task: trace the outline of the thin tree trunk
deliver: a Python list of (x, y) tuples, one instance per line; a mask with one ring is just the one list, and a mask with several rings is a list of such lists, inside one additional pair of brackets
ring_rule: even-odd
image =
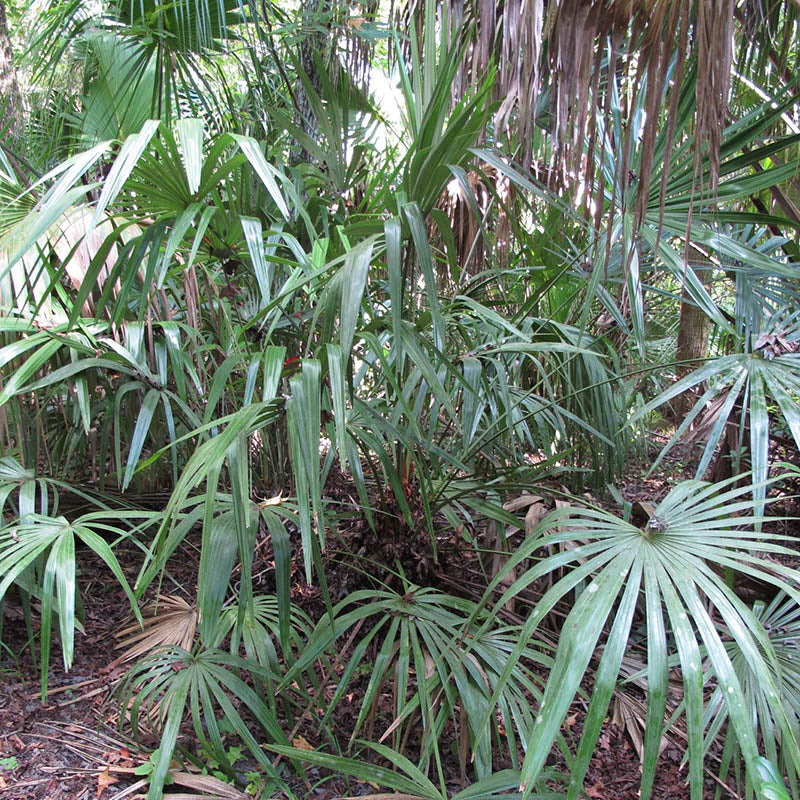
[(21, 121), (21, 98), (14, 63), (12, 46), (8, 28), (6, 8), (4, 0), (0, 0), (0, 142), (8, 142), (16, 136), (19, 130)]
[[(676, 360), (680, 362), (694, 362), (680, 365), (676, 371), (679, 379), (694, 369), (700, 364), (695, 360), (705, 358), (707, 352), (710, 324), (706, 313), (692, 301), (686, 289), (684, 288), (681, 301)], [(709, 259), (697, 250), (692, 249), (695, 273), (702, 284), (707, 290), (710, 288), (713, 274), (713, 268)], [(693, 404), (693, 395), (688, 392), (676, 398), (673, 404), (675, 419), (678, 421), (682, 420)]]

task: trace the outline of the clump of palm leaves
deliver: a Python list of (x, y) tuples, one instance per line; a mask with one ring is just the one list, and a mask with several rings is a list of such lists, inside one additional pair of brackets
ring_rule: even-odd
[[(73, 663), (76, 629), (81, 630), (79, 589), (77, 584), (79, 547), (83, 546), (100, 558), (121, 586), (138, 621), (142, 621), (138, 605), (120, 564), (108, 539), (115, 545), (128, 538), (147, 531), (157, 515), (151, 512), (121, 511), (109, 508), (96, 498), (57, 480), (38, 478), (13, 459), (4, 457), (0, 469), (0, 513), (13, 519), (0, 529), (0, 605), (13, 586), (22, 601), (29, 640), (33, 638), (32, 601), (38, 604), (40, 627), (40, 664), (42, 697), (46, 700), (51, 648), (51, 633), (54, 615), (57, 620), (60, 645), (65, 669), (69, 669)], [(59, 490), (73, 492), (86, 501), (103, 509), (80, 514), (71, 519), (58, 514)]]
[[(292, 796), (307, 764), (430, 800), (578, 796), (620, 675), (630, 673), (632, 640), (645, 681), (641, 797), (650, 797), (666, 720), (669, 677), (679, 678), (691, 798), (701, 797), (706, 754), (720, 741), (719, 780), (740, 774), (744, 794), (798, 797), (797, 682), (793, 666), (798, 593), (790, 539), (773, 532), (770, 436), (781, 423), (800, 447), (797, 370), (796, 215), (794, 78), (782, 76), (798, 26), (795, 4), (717, 2), (720, 37), (706, 8), (685, 1), (643, 4), (507, 3), (497, 16), (430, 2), (409, 9), (407, 38), (337, 4), (319, 12), (225, 2), (211, 8), (67, 4), (50, 8), (36, 37), (39, 70), (81, 54), (82, 94), (54, 80), (30, 130), (59, 119), (59, 142), (22, 155), (0, 146), (0, 601), (13, 586), (22, 600), (30, 640), (38, 614), (43, 696), (46, 692), (54, 613), (67, 669), (79, 627), (78, 566), (88, 548), (122, 585), (136, 620), (123, 644), (132, 665), (120, 691), (124, 722), (162, 737), (147, 796), (158, 800), (174, 755), (197, 758), (181, 740), (181, 723), (190, 719), (196, 743), (233, 777), (224, 737), (239, 737), (276, 790)], [(722, 443), (749, 456), (752, 474), (675, 484), (640, 528), (581, 495), (589, 484), (597, 495), (625, 472), (629, 427), (692, 388), (701, 392), (663, 452), (687, 434), (705, 443), (696, 474), (702, 478)], [(619, 388), (645, 371), (652, 304), (658, 294), (662, 319), (691, 306), (715, 328), (714, 357), (633, 410)], [(338, 474), (366, 541), (365, 588), (333, 602), (328, 555), (343, 518), (325, 487)], [(483, 585), (448, 593), (422, 582), (446, 540), (477, 549), (489, 542), (495, 566)], [(733, 60), (728, 43), (760, 15), (765, 30), (785, 32), (779, 52), (749, 41), (739, 62), (774, 65), (758, 92), (741, 79), (739, 119), (724, 108)], [(379, 107), (338, 58), (364, 66), (382, 39), (397, 70), (399, 110)], [(139, 608), (185, 544), (199, 546), (195, 596)], [(561, 733), (564, 719), (589, 672), (588, 707), (575, 753)], [(472, 228), (462, 237), (440, 203), (444, 191), (459, 192)], [(130, 540), (143, 554), (132, 589), (115, 549)], [(751, 607), (737, 592), (739, 578), (755, 579), (776, 597)], [(313, 621), (297, 606), (298, 582), (318, 586), (320, 601)], [(274, 595), (255, 590), (255, 551), (266, 555)], [(310, 54), (309, 28), (331, 29), (330, 52)], [(545, 496), (564, 494), (565, 483), (577, 494), (544, 514)], [(359, 709), (348, 731), (337, 724), (350, 697)], [(309, 723), (320, 733), (312, 745), (295, 733)], [(449, 772), (454, 765), (464, 788), (453, 794)], [(59, 504), (67, 492), (91, 509)], [(702, 250), (703, 270), (687, 257)], [(547, 767), (553, 752), (565, 768)]]
[[(716, 702), (729, 718), (731, 731), (748, 767), (748, 781), (757, 785), (758, 736), (782, 740), (784, 755), (797, 762), (796, 726), (785, 702), (784, 676), (775, 650), (759, 617), (740, 600), (726, 575), (743, 574), (789, 594), (797, 604), (799, 571), (781, 563), (776, 557), (792, 555), (786, 536), (759, 531), (766, 518), (753, 513), (756, 507), (750, 486), (735, 486), (733, 478), (717, 485), (688, 480), (672, 489), (641, 528), (596, 508), (567, 505), (546, 516), (489, 585), (490, 594), (507, 574), (538, 553), (544, 553), (503, 592), (498, 609), (536, 580), (552, 575), (552, 583), (531, 612), (494, 694), (495, 700), (528, 641), (557, 602), (572, 599), (521, 768), (522, 785), (530, 787), (539, 774), (602, 635), (607, 634), (594, 677), (594, 687), (568, 789), (568, 798), (577, 796), (612, 696), (635, 619), (639, 616), (647, 633), (647, 704), (641, 796), (651, 795), (664, 723), (670, 658), (676, 656), (682, 670), (691, 797), (702, 797), (704, 741), (704, 685), (709, 674), (717, 687)], [(732, 656), (733, 652), (763, 690), (764, 711), (771, 715), (769, 729), (756, 722)]]
[[(481, 780), (492, 773), (493, 751), (498, 746), (513, 763), (517, 763), (518, 733), (524, 737), (532, 722), (530, 703), (540, 695), (539, 680), (533, 667), (548, 668), (553, 664), (546, 645), (526, 645), (512, 674), (508, 676), (496, 717), (488, 714), (489, 700), (515, 644), (518, 629), (508, 625), (479, 629), (483, 619), (475, 603), (405, 581), (401, 591), (365, 590), (352, 593), (320, 621), (282, 682), (288, 687), (323, 654), (335, 652), (346, 641), (343, 668), (321, 721), (323, 725), (333, 718), (344, 696), (352, 690), (357, 676), (366, 670), (367, 682), (350, 738), (350, 745), (364, 729), (382, 742), (390, 738), (396, 751), (404, 752), (415, 726), (421, 725), (423, 731), (417, 760), (426, 770), (432, 762), (440, 781), (444, 784), (442, 740), (446, 727), (458, 743), (462, 776), (470, 763)], [(391, 698), (391, 712), (382, 724), (377, 721), (387, 692)]]

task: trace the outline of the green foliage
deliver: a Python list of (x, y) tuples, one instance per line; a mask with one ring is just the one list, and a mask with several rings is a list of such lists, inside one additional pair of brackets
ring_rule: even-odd
[[(492, 748), (499, 743), (513, 763), (518, 759), (515, 729), (525, 731), (531, 728), (530, 697), (539, 698), (540, 691), (533, 665), (548, 668), (553, 664), (544, 647), (526, 646), (520, 655), (521, 661), (508, 677), (498, 702), (499, 718), (487, 720), (490, 696), (514, 647), (518, 630), (512, 626), (481, 628), (485, 615), (471, 602), (406, 582), (401, 593), (367, 590), (353, 593), (335, 607), (332, 622), (326, 615), (311, 634), (301, 654), (283, 679), (283, 687), (289, 686), (325, 652), (335, 652), (338, 642), (354, 630), (366, 629), (345, 666), (322, 720), (323, 726), (332, 719), (355, 678), (365, 666), (369, 679), (350, 739), (351, 744), (365, 725), (374, 728), (378, 698), (391, 690), (393, 721), (381, 738), (391, 735), (396, 750), (408, 737), (409, 724), (422, 724), (423, 736), (418, 759), (426, 771), (431, 758), (443, 782), (441, 739), (448, 721), (471, 743), (468, 759), (480, 780), (492, 774)], [(371, 665), (364, 663), (370, 651), (377, 652)], [(413, 686), (409, 675), (417, 676)]]
[[(778, 437), (800, 446), (797, 271), (796, 86), (793, 77), (744, 78), (734, 89), (738, 117), (721, 120), (713, 148), (697, 89), (702, 62), (680, 63), (681, 46), (671, 39), (658, 77), (644, 56), (635, 79), (613, 61), (642, 37), (634, 20), (596, 56), (599, 83), (571, 109), (564, 80), (547, 85), (559, 135), (574, 112), (593, 119), (596, 143), (534, 131), (542, 163), (523, 167), (497, 125), (519, 113), (547, 125), (545, 102), (523, 111), (527, 61), (511, 62), (506, 46), (443, 3), (408, 9), (408, 30), (384, 30), (374, 12), (336, 5), (293, 15), (272, 3), (87, 4), (74, 0), (47, 8), (24, 67), (39, 102), (14, 147), (0, 146), (0, 600), (18, 594), (30, 643), (38, 633), (43, 697), (55, 631), (68, 670), (81, 621), (78, 582), (83, 554), (98, 556), (122, 587), (136, 619), (186, 547), (199, 548), (189, 650), (170, 644), (133, 664), (119, 694), (133, 732), (154, 731), (162, 742), (145, 767), (149, 800), (160, 798), (174, 758), (203, 759), (226, 780), (239, 780), (233, 763), (246, 750), (259, 766), (250, 789), (291, 794), (307, 777), (303, 765), (430, 800), (579, 796), (621, 670), (642, 663), (635, 685), (646, 687), (641, 797), (651, 797), (662, 736), (672, 724), (686, 729), (690, 797), (701, 797), (707, 756), (719, 741), (718, 777), (759, 798), (800, 798), (796, 650), (798, 614), (796, 551), (768, 512), (798, 470), (770, 462)], [(632, 498), (622, 497), (624, 520), (602, 508), (604, 490), (625, 480), (635, 444), (642, 459), (658, 409), (690, 390), (698, 392), (654, 464), (688, 435), (704, 444), (695, 475), (703, 478), (722, 445), (739, 456), (727, 481), (677, 481), (640, 528), (630, 521)], [(682, 301), (702, 309), (712, 329), (708, 358), (671, 384), (673, 338)], [(370, 60), (376, 36), (392, 43), (388, 103), (370, 94)], [(533, 51), (546, 39), (566, 72), (553, 5), (529, 31)], [(583, 690), (588, 704), (576, 747), (564, 731), (564, 718)], [(438, 570), (457, 548), (465, 566), (465, 585)], [(766, 26), (797, 39), (792, 5)], [(669, 674), (682, 694), (672, 721), (665, 720)], [(680, 101), (660, 113), (647, 82)], [(701, 252), (712, 280), (703, 282), (685, 255)], [(123, 540), (142, 552), (136, 565), (120, 564)], [(777, 61), (742, 45), (745, 64)], [(764, 590), (754, 605), (740, 587), (748, 579)], [(305, 724), (319, 733), (313, 744), (296, 735)], [(552, 754), (564, 762), (564, 773), (546, 766)], [(139, 571), (132, 589), (122, 566)]]
[[(58, 504), (57, 488), (70, 489), (63, 484), (36, 477), (11, 458), (0, 460), (0, 509), (8, 505), (13, 508), (15, 520), (0, 529), (0, 602), (14, 585), (24, 600), (27, 626), (31, 630), (30, 597), (40, 602), (41, 640), (41, 696), (46, 700), (50, 653), (50, 634), (54, 612), (58, 620), (58, 628), (64, 667), (69, 670), (73, 662), (75, 629), (81, 627), (76, 610), (78, 599), (76, 541), (87, 547), (102, 560), (122, 587), (137, 618), (141, 620), (138, 607), (118, 560), (105, 538), (111, 537), (115, 544), (145, 529), (153, 520), (154, 514), (115, 511), (108, 508), (83, 514), (71, 521), (63, 516), (56, 516)], [(91, 500), (78, 489), (77, 494)]]
[(797, 352), (800, 339), (800, 320), (797, 312), (784, 307), (761, 309), (756, 318), (740, 318), (740, 335), (737, 343), (743, 352), (718, 356), (693, 371), (638, 410), (631, 420), (636, 420), (675, 397), (695, 387), (702, 386), (704, 390), (662, 451), (654, 466), (686, 433), (695, 422), (694, 438), (705, 438), (705, 446), (697, 468), (698, 477), (705, 473), (724, 435), (732, 429), (740, 447), (749, 437), (749, 451), (755, 484), (756, 513), (762, 513), (769, 465), (770, 416), (780, 415), (796, 444), (800, 447), (800, 415), (797, 408), (797, 399), (800, 394), (800, 356)]
[[(512, 770), (503, 770), (476, 782), (466, 789), (451, 795), (439, 789), (411, 762), (402, 755), (378, 743), (364, 742), (365, 748), (369, 748), (397, 767), (400, 771), (387, 769), (370, 763), (362, 759), (355, 759), (298, 749), (272, 745), (269, 749), (287, 756), (293, 756), (319, 766), (378, 785), (384, 785), (403, 795), (430, 800), (469, 800), (473, 798), (520, 798), (519, 792), (508, 792), (519, 784), (519, 774)], [(529, 795), (536, 800), (555, 800), (563, 795), (545, 790)]]
[(190, 709), (194, 732), (202, 746), (227, 770), (231, 767), (219, 728), (219, 713), (232, 726), (259, 764), (272, 777), (277, 779), (278, 775), (256, 739), (229, 698), (227, 691), (247, 707), (250, 714), (272, 741), (286, 745), (287, 740), (273, 712), (265, 703), (234, 671), (244, 668), (257, 676), (272, 677), (266, 669), (232, 655), (211, 649), (191, 654), (179, 648), (166, 648), (139, 662), (130, 672), (121, 688), (121, 704), (128, 709), (133, 733), (138, 736), (140, 724), (153, 721), (163, 730), (159, 756), (150, 775), (148, 798), (154, 800), (160, 797), (178, 738), (185, 710)]
[[(798, 635), (800, 628), (800, 612), (796, 600), (779, 592), (768, 605), (761, 600), (753, 607), (753, 613), (763, 628), (766, 642), (758, 645), (762, 655), (770, 652), (775, 655), (768, 665), (772, 683), (762, 683), (763, 676), (753, 668), (740, 649), (730, 642), (725, 644), (733, 667), (742, 688), (747, 716), (756, 721), (759, 730), (770, 732), (765, 739), (765, 749), (770, 765), (769, 774), (763, 776), (765, 781), (781, 786), (780, 774), (787, 774), (792, 793), (796, 795), (798, 788), (795, 733), (798, 729), (798, 691), (800, 687), (800, 668), (797, 663)], [(730, 715), (718, 686), (706, 709), (704, 723), (707, 727), (706, 738), (707, 746), (720, 737), (725, 740), (719, 775), (725, 781), (740, 751), (737, 737), (724, 734), (724, 725)], [(778, 689), (777, 699), (771, 694), (773, 685)]]
[(506, 573), (538, 551), (553, 551), (517, 578), (499, 600), (499, 607), (533, 582), (571, 564), (573, 568), (551, 585), (525, 623), (515, 652), (509, 660), (500, 687), (529, 639), (553, 605), (570, 592), (576, 596), (566, 620), (521, 771), (523, 783), (530, 787), (538, 775), (607, 624), (611, 626), (595, 676), (594, 688), (570, 782), (568, 797), (576, 797), (596, 743), (627, 645), (641, 591), (643, 597), (647, 636), (647, 730), (644, 746), (642, 796), (647, 798), (652, 790), (664, 718), (670, 652), (677, 652), (683, 678), (691, 796), (702, 797), (703, 711), (703, 657), (707, 658), (739, 747), (749, 768), (758, 756), (757, 737), (740, 682), (715, 617), (721, 619), (731, 643), (767, 695), (766, 706), (774, 716), (776, 729), (796, 762), (795, 729), (782, 702), (781, 676), (775, 653), (760, 622), (714, 569), (735, 571), (764, 581), (797, 599), (798, 570), (766, 562), (764, 554), (791, 554), (791, 550), (779, 543), (787, 537), (765, 535), (754, 530), (765, 520), (752, 514), (756, 501), (742, 498), (752, 487), (731, 487), (731, 480), (719, 485), (690, 481), (677, 485), (656, 508), (643, 529), (600, 510), (570, 506), (547, 515), (487, 589), (487, 601)]

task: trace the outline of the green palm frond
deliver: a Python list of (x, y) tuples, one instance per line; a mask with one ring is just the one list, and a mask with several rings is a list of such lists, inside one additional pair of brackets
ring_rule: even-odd
[(705, 446), (696, 473), (699, 478), (705, 473), (723, 436), (732, 430), (741, 444), (748, 439), (754, 479), (755, 513), (762, 514), (769, 466), (770, 429), (776, 417), (781, 417), (796, 443), (800, 448), (800, 414), (797, 407), (800, 385), (800, 314), (783, 307), (776, 310), (768, 309), (758, 328), (748, 335), (744, 330), (743, 352), (713, 358), (671, 386), (641, 408), (631, 418), (632, 423), (685, 391), (700, 386), (703, 392), (662, 451), (655, 464), (695, 426), (690, 435), (695, 441), (705, 441)]
[(105, 540), (109, 534), (118, 541), (128, 537), (132, 531), (126, 527), (138, 519), (143, 527), (151, 524), (157, 515), (146, 513), (104, 511), (86, 513), (71, 523), (64, 517), (51, 517), (28, 512), (20, 520), (0, 528), (0, 601), (12, 585), (16, 584), (41, 603), (41, 689), (43, 700), (47, 697), (47, 683), (51, 644), (50, 639), (53, 614), (57, 615), (64, 668), (69, 669), (73, 661), (75, 629), (79, 627), (76, 609), (77, 586), (76, 581), (77, 569), (76, 540), (86, 546), (102, 560), (122, 587), (134, 613), (141, 624), (141, 617), (135, 599), (113, 550)]
[[(474, 603), (424, 587), (407, 584), (404, 595), (386, 590), (354, 592), (333, 608), (333, 622), (326, 616), (315, 628), (301, 654), (282, 681), (286, 687), (325, 653), (336, 651), (338, 641), (367, 622), (369, 627), (355, 646), (322, 719), (322, 724), (332, 717), (357, 674), (368, 666), (369, 680), (351, 736), (351, 743), (366, 724), (373, 730), (378, 696), (390, 686), (393, 698), (392, 716), (380, 740), (391, 737), (397, 749), (407, 726), (419, 716), (425, 733), (418, 760), (426, 766), (432, 758), (441, 777), (441, 739), (448, 720), (471, 741), (472, 761), (478, 778), (485, 778), (492, 772), (492, 749), (499, 744), (516, 763), (518, 730), (523, 743), (532, 722), (528, 697), (541, 694), (533, 665), (549, 667), (553, 664), (545, 645), (525, 645), (497, 700), (501, 724), (491, 716), (489, 737), (481, 726), (488, 711), (488, 701), (515, 645), (518, 629), (512, 627), (478, 628), (483, 618)], [(497, 724), (502, 725), (506, 733), (500, 734)], [(466, 624), (471, 615), (474, 619), (470, 627)]]
[(553, 575), (554, 583), (539, 600), (525, 625), (517, 649), (509, 660), (504, 678), (517, 662), (517, 654), (557, 602), (573, 596), (534, 726), (529, 732), (521, 786), (526, 794), (538, 776), (605, 628), (610, 627), (595, 676), (593, 693), (572, 773), (568, 797), (577, 796), (613, 692), (635, 617), (641, 616), (647, 630), (647, 728), (644, 745), (642, 797), (650, 797), (664, 721), (669, 658), (676, 653), (683, 674), (691, 796), (698, 799), (702, 792), (704, 677), (702, 653), (706, 654), (734, 735), (748, 767), (749, 780), (757, 784), (758, 737), (769, 738), (771, 731), (757, 728), (748, 712), (745, 695), (717, 619), (721, 622), (767, 695), (767, 705), (783, 736), (790, 737), (783, 745), (795, 763), (800, 759), (792, 730), (776, 679), (777, 656), (760, 621), (717, 572), (731, 571), (754, 577), (797, 598), (798, 571), (771, 559), (775, 555), (792, 553), (781, 536), (756, 532), (764, 518), (754, 515), (755, 500), (746, 498), (751, 488), (689, 481), (677, 485), (658, 506), (646, 526), (640, 529), (602, 510), (572, 506), (554, 511), (543, 520), (489, 586), (486, 603), (499, 582), (528, 558), (539, 557), (536, 564), (522, 573), (504, 593), (498, 608), (543, 576)]
[(231, 766), (223, 744), (218, 720), (221, 714), (245, 743), (255, 759), (271, 778), (281, 781), (278, 773), (231, 700), (229, 693), (246, 706), (250, 714), (272, 741), (285, 746), (288, 741), (272, 711), (257, 693), (236, 674), (238, 670), (245, 669), (252, 674), (273, 680), (277, 677), (265, 668), (218, 650), (204, 650), (193, 654), (176, 647), (166, 647), (139, 662), (130, 670), (120, 689), (120, 706), (127, 710), (134, 733), (138, 737), (141, 727), (154, 727), (161, 732), (159, 759), (150, 777), (148, 800), (160, 798), (188, 704), (195, 734), (199, 740), (221, 765), (230, 770)]
[[(767, 604), (761, 600), (753, 607), (753, 613), (762, 626), (774, 657), (769, 666), (783, 716), (774, 714), (770, 686), (764, 684), (733, 637), (728, 633), (725, 644), (742, 687), (746, 703), (746, 711), (763, 733), (765, 753), (770, 762), (778, 767), (778, 774), (787, 775), (792, 798), (800, 797), (796, 759), (791, 751), (796, 745), (797, 733), (800, 727), (800, 607), (796, 599), (780, 592)], [(706, 739), (708, 747), (721, 736), (725, 743), (718, 777), (725, 781), (741, 755), (736, 736), (726, 731), (725, 724), (730, 715), (718, 686), (708, 702), (704, 720), (707, 730)]]
[[(518, 787), (519, 775), (516, 771), (508, 769), (494, 773), (473, 783), (467, 788), (453, 794), (438, 789), (421, 770), (400, 753), (378, 743), (365, 741), (358, 743), (364, 747), (361, 758), (352, 758), (292, 747), (269, 745), (268, 749), (280, 754), (365, 781), (377, 787), (385, 786), (394, 790), (394, 794), (388, 796), (410, 800), (496, 800), (519, 800), (520, 792), (508, 791)], [(529, 795), (534, 800), (560, 800), (564, 794), (548, 790), (546, 782), (562, 777), (554, 770), (548, 770), (541, 782), (541, 790)], [(392, 765), (394, 770), (372, 763), (364, 757), (367, 753), (376, 755)], [(384, 794), (365, 795), (366, 800), (375, 800), (388, 797)]]

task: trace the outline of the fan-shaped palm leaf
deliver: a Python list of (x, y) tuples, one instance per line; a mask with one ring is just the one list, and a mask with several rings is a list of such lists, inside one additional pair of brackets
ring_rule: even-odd
[[(704, 474), (724, 433), (731, 427), (737, 428), (740, 442), (749, 427), (749, 447), (755, 483), (756, 514), (760, 514), (764, 503), (769, 456), (771, 407), (777, 408), (796, 443), (800, 448), (800, 413), (797, 406), (800, 389), (800, 314), (781, 307), (762, 320), (760, 328), (745, 341), (745, 352), (714, 358), (686, 376), (639, 409), (631, 418), (631, 424), (671, 399), (694, 387), (704, 386), (704, 391), (663, 449), (655, 464), (695, 425), (699, 428), (692, 434), (694, 439), (705, 439), (705, 447), (696, 472), (698, 478)], [(743, 408), (737, 421), (734, 415)]]
[(0, 529), (0, 601), (13, 583), (19, 583), (27, 593), (41, 600), (41, 695), (46, 699), (50, 649), (50, 639), (53, 611), (58, 615), (61, 648), (65, 669), (71, 668), (74, 651), (74, 634), (78, 623), (76, 617), (76, 538), (103, 560), (122, 587), (137, 618), (141, 622), (139, 610), (119, 562), (104, 537), (110, 533), (114, 538), (125, 538), (131, 533), (123, 527), (115, 527), (114, 522), (122, 526), (139, 518), (146, 526), (157, 516), (151, 513), (116, 512), (108, 511), (86, 513), (71, 523), (64, 517), (51, 517), (27, 513), (23, 519)]
[[(366, 622), (371, 626), (354, 647), (323, 718), (324, 724), (350, 689), (352, 681), (373, 650), (375, 654), (369, 680), (351, 738), (351, 742), (369, 719), (372, 728), (378, 696), (387, 683), (391, 683), (394, 698), (393, 719), (381, 736), (381, 742), (391, 735), (397, 747), (403, 728), (419, 713), (425, 734), (419, 762), (426, 765), (432, 756), (441, 778), (440, 740), (448, 720), (470, 740), (477, 777), (486, 778), (491, 772), (493, 743), (506, 742), (510, 758), (516, 763), (517, 730), (524, 739), (532, 723), (528, 697), (539, 695), (538, 679), (531, 669), (532, 664), (549, 667), (552, 662), (542, 646), (525, 645), (497, 700), (505, 735), (498, 733), (493, 715), (491, 719), (491, 740), (482, 727), (489, 697), (505, 667), (508, 654), (513, 651), (518, 630), (507, 626), (478, 631), (478, 625), (465, 626), (471, 614), (481, 619), (473, 603), (432, 589), (407, 584), (405, 594), (371, 590), (352, 593), (334, 608), (333, 622), (326, 616), (316, 627), (302, 653), (282, 681), (285, 687), (326, 652), (335, 650), (340, 639)], [(412, 689), (411, 676), (415, 676), (416, 686)]]
[(236, 670), (247, 669), (250, 673), (273, 679), (277, 677), (265, 668), (231, 655), (212, 649), (193, 654), (176, 647), (169, 647), (156, 652), (133, 667), (122, 685), (120, 699), (122, 708), (127, 709), (135, 735), (139, 735), (140, 724), (150, 721), (163, 729), (158, 761), (150, 778), (148, 800), (158, 800), (161, 795), (188, 702), (195, 733), (199, 739), (222, 765), (230, 766), (222, 740), (217, 716), (220, 710), (258, 762), (271, 777), (280, 780), (277, 772), (229, 697), (229, 692), (248, 708), (249, 712), (274, 742), (288, 746), (288, 741), (273, 713), (255, 691), (236, 675)]
[[(751, 488), (730, 488), (731, 483), (714, 485), (689, 480), (675, 487), (658, 506), (643, 530), (600, 510), (571, 506), (548, 514), (490, 585), (486, 599), (511, 570), (548, 548), (569, 542), (578, 545), (543, 556), (505, 591), (499, 606), (542, 577), (568, 569), (539, 600), (523, 629), (517, 653), (556, 603), (574, 594), (575, 598), (561, 632), (555, 657), (533, 728), (529, 732), (520, 788), (526, 795), (539, 775), (604, 629), (609, 631), (595, 677), (594, 688), (567, 796), (577, 797), (616, 683), (641, 597), (647, 633), (647, 731), (644, 744), (642, 798), (650, 797), (664, 721), (668, 657), (676, 652), (682, 671), (686, 708), (691, 796), (698, 799), (702, 792), (703, 723), (703, 672), (701, 651), (705, 651), (752, 781), (756, 783), (757, 736), (770, 737), (770, 730), (757, 731), (748, 712), (743, 690), (715, 617), (719, 618), (767, 695), (767, 704), (794, 762), (800, 761), (795, 736), (782, 703), (775, 675), (777, 656), (757, 616), (743, 603), (715, 570), (732, 570), (756, 577), (796, 597), (799, 572), (768, 559), (769, 555), (792, 552), (780, 543), (784, 537), (755, 533), (761, 518), (752, 515), (754, 500), (744, 498)], [(516, 652), (509, 660), (505, 676), (516, 664)], [(496, 697), (503, 686), (503, 678), (494, 691)]]
[[(761, 681), (759, 674), (753, 670), (745, 655), (738, 647), (735, 639), (729, 638), (725, 644), (735, 671), (740, 681), (747, 705), (745, 709), (763, 735), (765, 752), (771, 763), (788, 776), (792, 797), (796, 800), (800, 795), (796, 761), (791, 750), (796, 746), (797, 732), (800, 728), (800, 606), (795, 598), (778, 593), (769, 604), (759, 601), (752, 611), (763, 627), (776, 660), (769, 664), (775, 686), (779, 693), (779, 702), (785, 714), (784, 719), (773, 713), (773, 701), (769, 694), (772, 689)], [(704, 723), (708, 725), (707, 742), (709, 746), (718, 736), (724, 736), (725, 741), (719, 775), (725, 781), (730, 770), (735, 768), (736, 761), (741, 752), (735, 735), (723, 733), (730, 714), (723, 699), (721, 687), (717, 687), (708, 703)]]

